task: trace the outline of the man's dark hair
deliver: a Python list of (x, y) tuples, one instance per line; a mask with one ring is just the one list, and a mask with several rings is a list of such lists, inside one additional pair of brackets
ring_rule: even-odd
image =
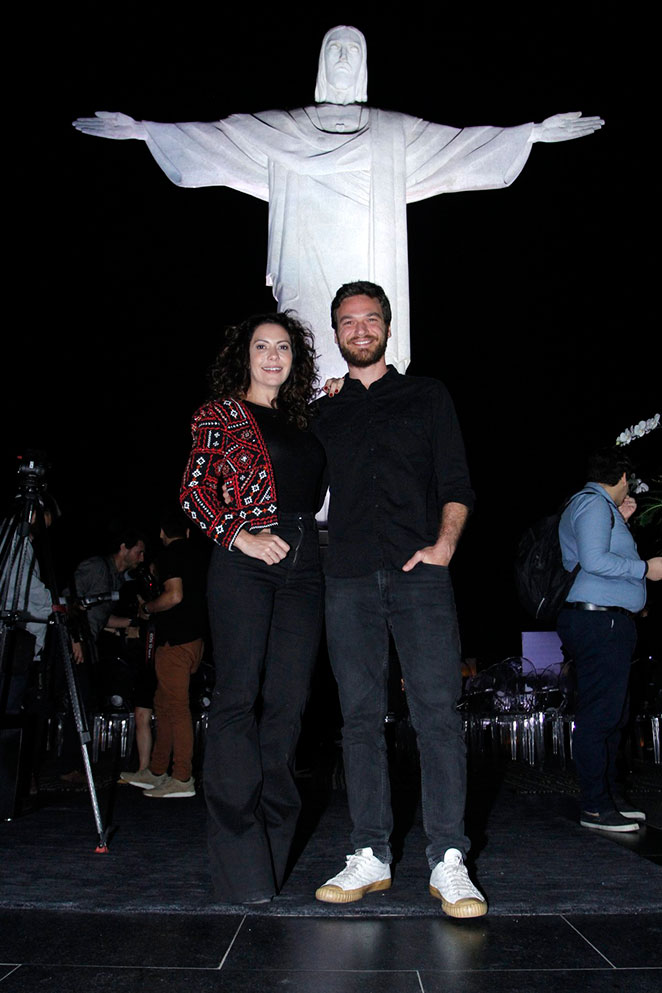
[(288, 333), (292, 348), (292, 368), (287, 380), (280, 388), (277, 400), (278, 409), (283, 410), (288, 419), (300, 428), (306, 428), (310, 415), (308, 408), (316, 392), (317, 374), (315, 363), (316, 356), (312, 331), (293, 316), (292, 310), (278, 313), (262, 314), (251, 316), (241, 323), (226, 329), (224, 343), (210, 371), (210, 379), (212, 399), (221, 399), (227, 397), (244, 398), (250, 386), (250, 362), (249, 347), (255, 330), (262, 324), (274, 324), (280, 326)]
[(111, 542), (110, 542), (113, 552), (118, 552), (123, 543), (127, 549), (134, 547), (141, 539), (145, 545), (146, 543), (145, 535), (135, 527), (131, 526), (111, 526), (110, 531)]
[(628, 478), (635, 470), (632, 462), (620, 446), (603, 448), (592, 453), (588, 458), (586, 476), (588, 481), (600, 483), (612, 486), (619, 482), (624, 472)]
[(377, 284), (367, 281), (355, 281), (344, 284), (338, 289), (331, 305), (331, 323), (334, 331), (337, 331), (337, 321), (336, 317), (339, 306), (347, 298), (360, 295), (364, 295), (377, 300), (381, 307), (386, 327), (390, 326), (392, 318), (391, 304), (382, 287)]
[(160, 526), (168, 538), (185, 538), (190, 526), (190, 522), (183, 512), (173, 509), (163, 513), (160, 519)]

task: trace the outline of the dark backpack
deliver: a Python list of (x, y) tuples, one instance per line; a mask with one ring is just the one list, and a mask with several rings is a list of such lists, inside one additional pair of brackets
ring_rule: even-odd
[[(580, 569), (579, 562), (571, 572), (563, 566), (558, 530), (561, 516), (571, 501), (578, 493), (565, 503), (557, 513), (543, 518), (532, 524), (522, 535), (518, 543), (515, 559), (515, 582), (521, 606), (538, 621), (554, 622)], [(592, 493), (586, 490), (581, 493)], [(612, 514), (612, 529), (614, 523)]]

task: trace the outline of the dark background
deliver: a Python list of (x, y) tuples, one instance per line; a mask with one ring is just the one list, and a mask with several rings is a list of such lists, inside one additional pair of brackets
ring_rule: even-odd
[[(580, 141), (535, 146), (522, 175), (509, 190), (437, 196), (408, 208), (413, 372), (443, 378), (456, 401), (478, 498), (477, 509), (455, 563), (465, 653), (493, 659), (518, 652), (522, 621), (510, 582), (513, 541), (524, 526), (582, 485), (585, 452), (660, 409), (660, 374), (648, 302), (653, 273), (646, 234), (653, 171), (644, 139), (652, 126), (646, 102), (647, 24), (609, 2), (521, 6), (472, 3), (470, 15), (439, 4), (410, 16), (407, 4), (383, 5), (373, 14), (360, 4), (313, 6), (250, 4), (228, 14), (221, 4), (190, 3), (178, 9), (146, 4), (57, 8), (46, 15), (24, 15), (9, 36), (19, 68), (6, 94), (10, 211), (17, 221), (10, 229), (3, 398), (2, 495), (13, 497), (16, 455), (29, 446), (45, 448), (53, 464), (49, 484), (64, 513), (53, 533), (59, 571), (64, 575), (80, 557), (99, 550), (102, 526), (119, 516), (136, 519), (156, 541), (158, 513), (176, 494), (188, 447), (190, 414), (206, 395), (205, 375), (226, 324), (275, 305), (264, 283), (268, 205), (228, 189), (179, 190), (166, 179), (141, 142), (104, 141), (75, 132), (70, 121), (98, 110), (122, 110), (139, 120), (201, 120), (312, 101), (321, 38), (334, 23), (353, 23), (367, 35), (370, 104), (453, 125), (515, 125), (572, 109), (607, 120), (604, 130)], [(651, 463), (652, 438), (633, 446)]]

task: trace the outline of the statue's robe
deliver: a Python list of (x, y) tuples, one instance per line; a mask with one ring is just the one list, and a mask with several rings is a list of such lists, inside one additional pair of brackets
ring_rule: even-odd
[(355, 132), (322, 131), (316, 107), (235, 115), (218, 122), (168, 124), (145, 122), (148, 148), (161, 168), (175, 184), (186, 187), (225, 185), (269, 202), (267, 284), (272, 286), (279, 310), (293, 308), (315, 331), (322, 382), (329, 375), (343, 375), (347, 370), (334, 342), (328, 306), (340, 284), (365, 278), (383, 286), (393, 305), (393, 319), (387, 359), (403, 372), (410, 361), (409, 306), (406, 205), (444, 192), (484, 190), (506, 186), (518, 176), (530, 153), (532, 124), (510, 128), (476, 127), (457, 129), (401, 114), (362, 107), (363, 122)]

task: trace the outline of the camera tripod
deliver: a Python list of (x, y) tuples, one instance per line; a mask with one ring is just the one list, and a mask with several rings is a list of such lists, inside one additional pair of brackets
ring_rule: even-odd
[[(15, 512), (0, 525), (0, 672), (2, 676), (0, 694), (0, 719), (17, 707), (18, 701), (10, 702), (21, 682), (15, 663), (15, 638), (11, 636), (25, 625), (52, 624), (57, 652), (62, 662), (72, 714), (81, 749), (82, 759), (98, 837), (96, 853), (108, 853), (108, 827), (104, 828), (92, 773), (88, 748), (91, 738), (74, 666), (66, 620), (67, 608), (59, 603), (48, 542), (44, 541), (42, 560), (43, 577), (40, 576), (31, 536), (32, 531), (46, 532), (46, 517), (49, 512), (44, 510), (45, 503), (47, 462), (40, 453), (28, 452), (21, 462), (18, 472), (18, 487)], [(48, 616), (38, 616), (31, 612), (31, 593), (38, 582), (50, 593), (51, 611)]]

